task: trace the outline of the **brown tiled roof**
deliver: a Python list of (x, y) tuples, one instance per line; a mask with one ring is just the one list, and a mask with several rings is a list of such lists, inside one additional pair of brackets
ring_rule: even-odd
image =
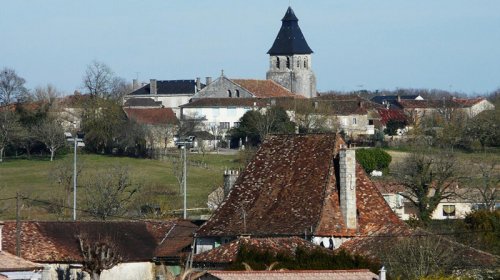
[[(155, 255), (156, 246), (160, 243), (166, 232), (173, 226), (173, 222), (117, 222), (99, 222), (95, 221), (83, 222), (43, 222), (28, 221), (21, 223), (21, 257), (31, 261), (43, 263), (79, 262), (83, 259), (80, 254), (79, 246), (77, 237), (80, 235), (91, 241), (110, 240), (122, 255), (124, 261), (138, 261), (151, 260)], [(12, 221), (7, 221), (3, 229), (4, 233), (3, 238), (3, 248), (10, 253), (14, 253), (16, 249), (16, 223)]]
[(403, 110), (391, 109), (380, 108), (377, 110), (380, 117), (380, 122), (385, 125), (386, 125), (389, 120), (393, 120), (397, 121), (406, 122), (407, 118)]
[[(353, 238), (343, 243), (340, 248), (354, 254), (362, 255), (370, 259), (379, 261), (381, 254), (384, 250), (390, 251), (401, 238), (416, 238), (428, 236), (436, 236), (431, 233), (420, 229), (416, 229), (408, 232), (395, 235), (378, 235), (358, 237)], [(459, 265), (458, 263), (459, 268), (468, 267), (500, 267), (500, 259), (498, 256), (458, 243), (444, 237), (439, 238), (440, 246), (444, 246), (450, 253), (450, 255), (457, 255), (461, 260)]]
[(458, 98), (452, 98), (453, 102), (463, 105), (465, 107), (470, 107), (486, 99), (484, 98), (480, 98), (481, 97), (477, 98), (468, 99)]
[(372, 273), (367, 269), (358, 269), (356, 270), (300, 270), (278, 271), (207, 271), (206, 275), (209, 275), (221, 280), (257, 280), (261, 279), (286, 280), (371, 280), (378, 279), (376, 274)]
[(402, 108), (407, 109), (431, 109), (436, 108), (434, 109), (441, 108), (459, 108), (463, 107), (462, 104), (457, 103), (452, 100), (402, 100), (398, 101), (398, 103)]
[(325, 252), (333, 254), (333, 251), (324, 248), (298, 237), (276, 237), (272, 238), (239, 238), (209, 251), (204, 252), (194, 256), (194, 261), (198, 263), (222, 263), (226, 264), (236, 262), (238, 254), (243, 246), (247, 248), (259, 251), (263, 253), (269, 252), (275, 255), (282, 254), (290, 256), (294, 256), (298, 247), (306, 251), (321, 250)]
[(304, 98), (301, 96), (293, 93), (284, 87), (275, 82), (271, 80), (265, 80), (243, 79), (232, 79), (230, 80), (244, 88), (250, 92), (256, 97), (261, 98), (284, 97), (289, 97)]
[(158, 125), (167, 124), (177, 124), (178, 120), (175, 114), (171, 108), (123, 108), (128, 118), (133, 120), (140, 124)]
[[(334, 158), (336, 162), (339, 146), (344, 143), (340, 137), (332, 134), (311, 134), (309, 135), (274, 135), (267, 137), (252, 160), (240, 175), (228, 196), (214, 214), (198, 231), (197, 236), (235, 236), (246, 233), (256, 236), (302, 236), (306, 230), (317, 236), (354, 236), (358, 234), (370, 234), (378, 232), (394, 232), (406, 229), (404, 223), (395, 215), (359, 165), (357, 167), (357, 205), (359, 216), (357, 230), (346, 230), (340, 211), (339, 198)], [(245, 213), (245, 225), (243, 219)]]
[(270, 100), (261, 99), (255, 98), (198, 98), (189, 103), (179, 106), (185, 108), (192, 108), (215, 107), (251, 107), (255, 106), (260, 107), (264, 107), (270, 104)]
[(0, 251), (0, 272), (17, 271), (27, 271), (39, 269), (41, 269), (44, 267), (42, 265), (31, 262), (4, 251)]
[(181, 220), (174, 223), (169, 231), (164, 233), (161, 237), (160, 241), (156, 249), (155, 254), (156, 257), (179, 257), (182, 252), (185, 248), (190, 247), (193, 241), (193, 237), (194, 233), (198, 228), (198, 226), (186, 220)]

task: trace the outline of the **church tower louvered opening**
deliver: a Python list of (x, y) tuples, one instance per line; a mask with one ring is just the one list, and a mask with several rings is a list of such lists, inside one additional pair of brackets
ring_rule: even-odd
[(311, 66), (311, 56), (313, 52), (307, 43), (298, 24), (298, 19), (290, 6), (286, 12), (282, 20), (282, 26), (272, 46), (268, 52), (270, 56), (270, 67), (266, 77), (280, 84), (294, 93), (309, 98), (316, 96), (316, 79)]

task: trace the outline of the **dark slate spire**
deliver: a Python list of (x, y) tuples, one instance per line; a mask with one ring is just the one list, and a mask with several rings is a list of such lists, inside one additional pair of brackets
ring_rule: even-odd
[(308, 45), (304, 37), (298, 24), (298, 19), (295, 14), (290, 6), (282, 20), (282, 25), (280, 30), (271, 48), (268, 52), (269, 55), (282, 55), (305, 54), (309, 54), (313, 53), (313, 52)]

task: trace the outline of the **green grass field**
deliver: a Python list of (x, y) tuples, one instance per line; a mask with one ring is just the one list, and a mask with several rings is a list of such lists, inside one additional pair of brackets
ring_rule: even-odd
[[(142, 205), (148, 203), (159, 205), (163, 211), (169, 212), (173, 210), (182, 208), (182, 197), (179, 193), (179, 185), (173, 171), (173, 164), (171, 160), (156, 160), (106, 156), (102, 155), (78, 154), (78, 161), (82, 168), (81, 178), (92, 175), (96, 170), (104, 170), (109, 167), (118, 165), (127, 167), (134, 183), (142, 185), (140, 192), (134, 196), (133, 209), (138, 209)], [(56, 166), (64, 164), (72, 166), (72, 155), (68, 154), (51, 162), (46, 159), (8, 159), (0, 164), (0, 219), (15, 219), (16, 199), (10, 199), (15, 197), (17, 192), (32, 199), (54, 202), (58, 199), (64, 201), (65, 195), (62, 187), (54, 182), (50, 175), (52, 171)], [(207, 154), (203, 156), (199, 154), (188, 154), (188, 159), (191, 164), (188, 165), (188, 208), (206, 208), (207, 195), (217, 186), (222, 184), (223, 178), (222, 174), (225, 168), (236, 168), (240, 166), (237, 155), (225, 155)], [(71, 212), (68, 208), (63, 216), (51, 214), (45, 208), (26, 200), (22, 202), (21, 215), (25, 219), (71, 219)], [(86, 190), (81, 186), (76, 193), (82, 194)], [(80, 196), (78, 202), (82, 201)]]

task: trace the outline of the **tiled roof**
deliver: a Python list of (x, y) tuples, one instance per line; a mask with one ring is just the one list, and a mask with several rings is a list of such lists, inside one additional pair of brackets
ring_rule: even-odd
[(398, 101), (398, 103), (402, 108), (407, 109), (418, 109), (423, 108), (421, 109), (429, 108), (427, 109), (438, 108), (459, 108), (463, 107), (462, 104), (457, 103), (452, 100), (400, 100), (402, 101)]
[(291, 92), (286, 88), (271, 80), (266, 80), (244, 79), (232, 79), (230, 80), (252, 93), (255, 97), (260, 98), (285, 97), (305, 98), (301, 96)]
[(355, 270), (299, 270), (277, 271), (207, 271), (206, 275), (217, 277), (210, 279), (231, 280), (260, 280), (258, 279), (266, 280), (270, 279), (275, 280), (373, 280), (378, 279), (377, 275), (371, 272), (367, 269), (359, 269)]
[(483, 98), (477, 98), (467, 99), (457, 98), (453, 98), (452, 100), (457, 103), (462, 105), (465, 107), (470, 107), (480, 102), (486, 100)]
[(193, 99), (192, 102), (179, 106), (185, 108), (195, 108), (216, 107), (251, 107), (255, 106), (260, 107), (265, 107), (271, 102), (266, 100), (255, 98), (200, 98), (196, 99)]
[(287, 10), (285, 15), (282, 20), (282, 25), (276, 38), (272, 46), (268, 52), (269, 55), (281, 55), (304, 54), (309, 54), (313, 53), (306, 41), (298, 24), (298, 19), (290, 6)]
[(31, 262), (4, 251), (0, 251), (0, 272), (17, 271), (27, 271), (39, 269), (41, 269), (44, 267), (42, 265)]
[(389, 120), (393, 120), (397, 121), (406, 122), (407, 118), (404, 112), (405, 111), (394, 109), (388, 109), (380, 108), (376, 111), (378, 111), (380, 118), (380, 122), (385, 125), (386, 125)]
[[(424, 236), (433, 236), (438, 239), (437, 235), (418, 229), (394, 236), (388, 235), (377, 235), (352, 238), (344, 243), (339, 247), (353, 254), (359, 254), (373, 260), (380, 260), (380, 254), (385, 250), (391, 250), (398, 242), (401, 238), (418, 238)], [(444, 247), (449, 252), (450, 256), (454, 255), (459, 256), (460, 260), (459, 269), (465, 267), (494, 267), (498, 268), (500, 264), (500, 259), (498, 256), (458, 243), (444, 237), (439, 237), (440, 246)]]
[[(77, 236), (82, 235), (87, 239), (96, 241), (109, 239), (121, 254), (125, 262), (130, 261), (138, 261), (151, 260), (155, 255), (156, 248), (164, 236), (174, 224), (172, 221), (158, 222), (86, 222), (56, 222), (28, 221), (26, 222), (21, 222), (21, 257), (28, 260), (41, 263), (68, 262), (78, 262), (82, 261), (79, 248)], [(16, 222), (5, 222), (3, 240), (3, 248), (10, 253), (14, 253), (16, 249)]]
[(126, 100), (124, 106), (127, 107), (161, 107), (162, 103), (161, 101), (155, 101), (151, 98), (131, 98)]
[(169, 231), (161, 235), (161, 239), (155, 252), (155, 256), (158, 258), (173, 257), (178, 257), (182, 252), (185, 248), (190, 247), (193, 241), (193, 235), (196, 230), (198, 226), (186, 220), (181, 220), (176, 222)]
[(178, 120), (175, 114), (171, 108), (130, 108), (126, 107), (123, 108), (128, 118), (133, 120), (141, 124), (159, 125), (168, 124), (177, 124)]
[(385, 101), (392, 103), (398, 100), (398, 98), (402, 100), (414, 100), (421, 95), (381, 95), (379, 96), (375, 96), (370, 100), (372, 101), (381, 104)]
[[(196, 94), (196, 80), (157, 80), (157, 94)], [(136, 90), (128, 95), (150, 95), (150, 84), (148, 84)]]
[[(358, 234), (370, 234), (378, 232), (394, 232), (406, 229), (404, 223), (395, 215), (359, 165), (357, 167), (357, 205), (359, 216), (357, 230), (347, 230), (340, 212), (339, 197), (335, 166), (340, 145), (344, 143), (340, 137), (332, 134), (312, 134), (308, 135), (271, 135), (264, 141), (251, 162), (240, 175), (228, 196), (214, 214), (198, 231), (197, 236), (235, 236), (246, 233), (256, 236), (302, 236), (305, 230), (319, 236), (354, 236)], [(243, 212), (245, 216), (245, 225), (243, 221)]]
[(324, 248), (298, 237), (283, 237), (279, 238), (275, 237), (276, 238), (239, 238), (230, 242), (208, 251), (198, 254), (194, 256), (194, 262), (201, 263), (231, 263), (235, 262), (240, 251), (243, 245), (244, 246), (249, 249), (257, 250), (263, 253), (268, 252), (276, 255), (279, 254), (294, 256), (298, 247), (306, 251), (319, 250), (333, 254), (333, 251)]

